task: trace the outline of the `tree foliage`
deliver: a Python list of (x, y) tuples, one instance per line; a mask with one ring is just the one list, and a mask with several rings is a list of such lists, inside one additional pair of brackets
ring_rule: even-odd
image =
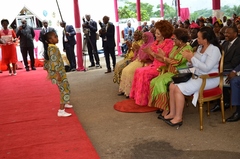
[[(132, 2), (130, 2), (127, 0), (118, 0), (124, 3), (124, 6), (118, 8), (119, 17), (120, 19), (127, 18), (137, 18), (136, 3)], [(154, 10), (154, 6), (148, 3), (141, 3), (141, 17), (142, 21), (149, 21), (151, 17), (152, 18), (156, 18), (160, 17), (160, 4), (156, 6), (157, 10)], [(191, 20), (195, 20), (200, 17), (208, 17), (212, 16), (212, 9), (200, 9), (202, 10), (198, 10), (190, 14), (190, 18)], [(223, 12), (225, 16), (230, 17), (232, 17), (233, 13), (235, 13), (238, 15), (240, 15), (240, 5), (238, 6), (234, 5), (232, 8), (226, 5), (222, 7), (221, 8), (222, 13)], [(172, 19), (177, 16), (176, 8), (168, 5), (167, 3), (164, 3), (164, 19)]]
[[(126, 1), (124, 6), (118, 8), (118, 12), (120, 19), (125, 18), (136, 18), (137, 16), (136, 3)], [(141, 6), (141, 19), (144, 20), (149, 20), (150, 18), (150, 17), (154, 16), (153, 7), (154, 6), (148, 3), (142, 3), (140, 4)]]

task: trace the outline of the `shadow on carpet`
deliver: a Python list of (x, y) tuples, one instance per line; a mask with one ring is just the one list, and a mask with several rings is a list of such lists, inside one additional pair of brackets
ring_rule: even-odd
[(127, 99), (122, 101), (117, 102), (114, 106), (114, 109), (121, 112), (132, 113), (143, 113), (152, 112), (158, 110), (158, 108), (145, 106), (140, 106), (134, 103), (136, 102), (132, 99)]

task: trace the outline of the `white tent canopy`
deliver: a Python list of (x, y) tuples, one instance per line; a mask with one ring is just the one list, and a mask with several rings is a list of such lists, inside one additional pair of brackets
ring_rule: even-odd
[[(8, 19), (10, 23), (11, 24), (15, 18), (19, 14), (21, 10), (25, 7), (32, 13), (40, 20), (46, 20), (50, 21), (49, 26), (53, 27), (57, 30), (59, 38), (60, 37), (61, 37), (61, 33), (62, 29), (59, 25), (59, 23), (61, 19), (57, 5), (56, 0), (17, 0), (19, 1), (13, 0), (3, 1), (3, 7), (5, 3), (7, 7), (8, 6), (10, 5), (7, 4), (12, 4), (11, 9), (6, 7), (6, 8), (2, 7), (0, 11), (0, 20), (3, 19)], [(82, 17), (86, 14), (90, 14), (92, 19), (93, 19), (97, 22), (102, 19), (105, 15), (109, 16), (111, 22), (115, 23), (114, 1), (112, 0), (106, 0), (102, 1), (90, 0), (85, 1), (79, 0), (79, 8), (81, 17)], [(68, 24), (75, 26), (74, 15), (74, 11), (73, 0), (58, 0), (58, 2), (61, 12), (64, 21)], [(60, 50), (62, 50), (62, 41), (61, 43), (62, 38), (60, 38), (59, 39), (58, 47), (59, 45)], [(102, 47), (101, 40), (98, 40), (97, 44), (99, 50)], [(100, 29), (99, 25), (97, 29)]]
[[(4, 19), (8, 19), (10, 23), (14, 20), (14, 19), (24, 7), (25, 7), (31, 11), (39, 20), (45, 20), (43, 19), (50, 20), (56, 22), (62, 21), (61, 20), (60, 16), (56, 2), (56, 0), (18, 0), (20, 1), (13, 0), (9, 0), (4, 2), (3, 3), (11, 4), (15, 5), (11, 5), (11, 9), (2, 7), (0, 11), (0, 20), (4, 18)], [(110, 17), (110, 21), (115, 22), (114, 7), (114, 5), (113, 0), (109, 0), (99, 1), (91, 0), (85, 1), (79, 0), (79, 4), (81, 17), (82, 17), (86, 14), (91, 14), (91, 16), (95, 21), (102, 20), (102, 17), (106, 15)], [(63, 19), (63, 20), (67, 22), (67, 24), (71, 24), (74, 25), (74, 17), (73, 4), (73, 0), (58, 0), (59, 6), (62, 13)], [(54, 27), (58, 26), (58, 24), (53, 23), (52, 26)]]

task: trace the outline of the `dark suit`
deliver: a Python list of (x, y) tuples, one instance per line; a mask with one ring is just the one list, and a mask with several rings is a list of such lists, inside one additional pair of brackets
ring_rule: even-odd
[(47, 51), (48, 45), (45, 41), (44, 35), (48, 32), (54, 31), (56, 33), (55, 29), (50, 27), (44, 28), (46, 27), (43, 27), (40, 33), (39, 40), (40, 41), (43, 43), (44, 51), (44, 58), (48, 60)]
[(97, 23), (95, 21), (91, 20), (88, 23), (90, 24), (83, 28), (85, 29), (89, 29), (89, 33), (86, 33), (85, 35), (87, 42), (88, 53), (91, 64), (91, 66), (95, 66), (95, 61), (94, 63), (93, 54), (97, 65), (99, 65), (99, 57), (98, 55), (96, 41), (97, 41), (96, 36), (96, 31), (98, 30), (97, 27)]
[[(228, 50), (229, 41), (224, 42), (222, 46), (225, 53), (224, 59), (224, 63), (223, 66), (225, 74), (228, 74), (230, 69), (231, 70), (232, 70), (240, 64), (240, 38), (238, 37), (234, 42)], [(223, 90), (224, 98), (224, 102), (226, 103), (230, 103), (230, 96), (229, 91), (230, 93), (229, 87), (224, 87)]]
[(115, 26), (110, 22), (109, 21), (106, 27), (107, 28), (106, 32), (101, 33), (101, 35), (100, 35), (103, 39), (103, 45), (105, 58), (106, 64), (108, 70), (111, 70), (110, 61), (110, 56), (108, 55), (111, 55), (113, 68), (114, 70), (116, 62), (115, 49), (116, 44), (115, 43)]
[[(66, 52), (66, 55), (68, 60), (70, 64), (71, 69), (76, 69), (76, 59), (74, 49), (74, 47), (76, 43), (75, 37), (76, 33), (75, 30), (72, 25), (66, 25), (65, 30), (63, 30), (63, 48)], [(65, 31), (69, 33), (71, 35), (67, 36), (65, 35)]]
[(31, 66), (33, 69), (35, 64), (34, 53), (34, 47), (33, 40), (35, 36), (35, 32), (34, 32), (33, 28), (27, 25), (26, 26), (26, 27), (21, 30), (18, 30), (16, 35), (18, 36), (16, 37), (20, 37), (20, 47), (24, 63), (26, 69), (29, 69), (27, 57), (28, 53), (31, 61)]
[(238, 37), (234, 42), (229, 49), (228, 51), (228, 49), (229, 41), (224, 42), (224, 44), (222, 46), (224, 50), (225, 54), (224, 59), (224, 66), (223, 64), (224, 69), (234, 69), (239, 63), (240, 65), (240, 38)]
[[(239, 99), (240, 93), (240, 86), (239, 88), (240, 82), (240, 76), (236, 76), (230, 80), (231, 94), (231, 104), (235, 106), (240, 106), (240, 97)], [(240, 70), (240, 64), (235, 68), (233, 69), (237, 72), (239, 72)]]

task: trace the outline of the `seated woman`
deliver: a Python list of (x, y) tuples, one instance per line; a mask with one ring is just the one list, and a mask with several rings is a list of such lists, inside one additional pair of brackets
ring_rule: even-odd
[(185, 68), (188, 66), (186, 65), (187, 61), (185, 57), (184, 59), (181, 52), (188, 50), (192, 51), (192, 46), (188, 45), (187, 44), (189, 37), (188, 30), (187, 30), (183, 28), (179, 28), (174, 30), (173, 35), (173, 39), (175, 43), (175, 44), (172, 50), (169, 55), (169, 58), (164, 57), (165, 53), (161, 51), (160, 53), (155, 56), (158, 58), (163, 58), (167, 66), (167, 70), (168, 72), (159, 75), (155, 78), (151, 80), (150, 86), (150, 90), (148, 106), (153, 107), (159, 108), (160, 110), (164, 110), (162, 114), (159, 115), (159, 119), (160, 118), (165, 115), (169, 112), (169, 103), (168, 85), (172, 80), (172, 76), (177, 73), (177, 69), (181, 68)]
[(170, 23), (166, 20), (162, 20), (155, 23), (156, 31), (156, 35), (155, 33), (156, 38), (155, 42), (150, 46), (152, 47), (145, 48), (143, 51), (149, 54), (150, 57), (153, 61), (153, 63), (148, 66), (136, 69), (130, 93), (130, 98), (134, 99), (136, 104), (142, 106), (147, 106), (148, 102), (148, 96), (150, 91), (149, 88), (150, 82), (154, 77), (158, 76), (159, 73), (157, 69), (158, 68), (165, 65), (164, 60), (159, 58), (157, 59), (155, 58), (155, 54), (158, 54), (158, 50), (161, 49), (166, 53), (165, 57), (169, 57), (168, 56), (173, 47), (173, 41), (171, 38), (173, 31), (173, 27), (171, 23)]
[(128, 45), (128, 50), (124, 58), (125, 59), (123, 59), (116, 63), (114, 71), (113, 81), (114, 83), (118, 83), (119, 85), (120, 81), (122, 72), (123, 68), (124, 68), (131, 62), (133, 57), (134, 57), (134, 53), (136, 50), (137, 52), (139, 48), (143, 43), (142, 36), (142, 32), (138, 30), (137, 29), (134, 33), (134, 39), (133, 43), (129, 42), (125, 43)]
[(223, 26), (223, 24), (221, 20), (222, 19), (216, 19), (218, 20), (214, 22), (213, 26), (213, 30), (218, 40), (220, 41), (221, 34), (220, 31)]
[(139, 50), (134, 52), (134, 56), (135, 60), (132, 62), (122, 70), (122, 72), (119, 89), (119, 95), (124, 95), (124, 93), (127, 97), (129, 96), (132, 84), (132, 82), (135, 70), (138, 68), (144, 67), (144, 66), (149, 64), (153, 62), (152, 61), (149, 57), (149, 55), (144, 52), (143, 49), (147, 47), (151, 46), (154, 41), (154, 38), (152, 33), (148, 32), (144, 32), (143, 35), (143, 39), (144, 43), (143, 44), (139, 49)]
[[(220, 46), (217, 38), (213, 31), (210, 27), (202, 27), (198, 33), (198, 42), (200, 46), (198, 48), (194, 55), (190, 51), (186, 51), (182, 53), (183, 57), (187, 59), (189, 63), (195, 68), (195, 74), (198, 75), (214, 73), (218, 72), (219, 63), (221, 56)], [(183, 118), (182, 116), (184, 107), (185, 99), (184, 95), (188, 96), (194, 94), (193, 100), (192, 102), (195, 107), (197, 102), (198, 96), (198, 92), (202, 83), (202, 78), (191, 78), (187, 82), (178, 84), (171, 83), (169, 87), (170, 105), (170, 113), (164, 117), (166, 122), (167, 123), (172, 126), (176, 125), (181, 126), (183, 122)], [(206, 83), (205, 90), (215, 88), (219, 83), (220, 78), (213, 78), (211, 79), (207, 79)]]

